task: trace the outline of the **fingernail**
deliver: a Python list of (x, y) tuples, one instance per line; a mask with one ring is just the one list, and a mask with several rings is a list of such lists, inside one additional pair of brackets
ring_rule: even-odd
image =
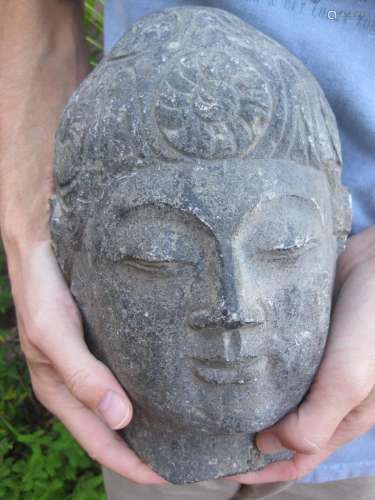
[(123, 398), (113, 391), (108, 391), (101, 401), (98, 406), (98, 410), (106, 422), (113, 430), (117, 430), (122, 428), (127, 423), (130, 411), (129, 405)]
[(261, 452), (271, 454), (269, 453), (274, 453), (288, 451), (276, 437), (272, 434), (263, 434), (256, 437), (256, 444), (258, 448)]

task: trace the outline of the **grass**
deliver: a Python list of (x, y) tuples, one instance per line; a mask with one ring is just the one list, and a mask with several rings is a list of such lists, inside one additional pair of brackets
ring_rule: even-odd
[(86, 35), (86, 39), (89, 47), (90, 66), (94, 67), (102, 55), (103, 51), (103, 45), (104, 15), (104, 0), (86, 0), (85, 5), (85, 12), (84, 19)]

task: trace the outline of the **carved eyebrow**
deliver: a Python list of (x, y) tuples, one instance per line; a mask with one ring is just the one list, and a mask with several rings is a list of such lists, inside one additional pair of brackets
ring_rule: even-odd
[(242, 218), (237, 227), (241, 225), (245, 218), (257, 211), (262, 211), (265, 203), (266, 202), (281, 200), (287, 200), (296, 199), (303, 202), (304, 204), (309, 206), (319, 217), (322, 224), (324, 224), (324, 215), (320, 206), (317, 201), (313, 197), (308, 198), (300, 195), (290, 194), (280, 194), (278, 193), (273, 196), (261, 199), (251, 210), (245, 213)]
[(114, 209), (123, 217), (127, 218), (139, 210), (146, 208), (154, 209), (155, 211), (159, 209), (163, 210), (164, 209), (171, 210), (175, 215), (189, 217), (203, 225), (206, 230), (210, 233), (210, 235), (216, 239), (212, 226), (209, 223), (200, 212), (199, 209), (194, 209), (190, 207), (186, 208), (181, 206), (177, 206), (170, 203), (164, 202), (158, 200), (156, 201), (124, 206), (123, 200), (121, 203), (118, 201), (113, 204)]

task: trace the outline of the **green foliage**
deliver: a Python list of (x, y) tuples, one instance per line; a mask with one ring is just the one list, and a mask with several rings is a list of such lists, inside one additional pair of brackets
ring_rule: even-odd
[(104, 0), (86, 0), (85, 5), (85, 16), (84, 23), (85, 21), (86, 38), (89, 48), (90, 64), (93, 68), (102, 56), (103, 48), (103, 43), (102, 39), (104, 26), (104, 16), (103, 12), (104, 6)]
[[(25, 362), (19, 346), (16, 330), (9, 283), (7, 278), (4, 253), (0, 247), (0, 499), (15, 500), (105, 500), (102, 476), (98, 465), (92, 462), (60, 422), (51, 416), (36, 400), (33, 395)], [(90, 53), (90, 62), (93, 67), (102, 55), (103, 0), (86, 0), (85, 5), (85, 25)]]
[(40, 406), (33, 396), (25, 363), (14, 330), (0, 331), (0, 499), (55, 500), (61, 499), (84, 500), (105, 500), (103, 485), (99, 467), (91, 461), (62, 425)]
[[(7, 278), (2, 274), (0, 274), (0, 315), (4, 315), (11, 306), (11, 296), (9, 284)], [(0, 269), (5, 269), (6, 266), (4, 253), (0, 250)]]

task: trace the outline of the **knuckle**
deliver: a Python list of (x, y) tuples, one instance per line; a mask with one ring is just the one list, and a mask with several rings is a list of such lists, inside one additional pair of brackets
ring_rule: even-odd
[(354, 407), (361, 403), (368, 395), (371, 390), (372, 385), (371, 381), (371, 377), (367, 368), (358, 366), (355, 370), (351, 370), (341, 374), (339, 378), (335, 381), (334, 385), (324, 385), (318, 378), (314, 384), (314, 396), (330, 401), (333, 405), (337, 403), (338, 397), (341, 401), (343, 398), (353, 407)]
[(305, 426), (304, 432), (300, 434), (300, 452), (307, 454), (314, 454), (318, 453), (322, 451), (326, 445), (328, 439), (325, 428), (312, 428), (312, 426)]
[(351, 379), (347, 382), (346, 387), (346, 393), (348, 398), (353, 405), (356, 406), (366, 399), (370, 392), (371, 388), (369, 377), (367, 374), (360, 373), (351, 377)]
[(282, 479), (280, 478), (283, 481), (295, 481), (299, 479), (300, 469), (298, 465), (293, 461), (288, 461), (283, 469), (282, 474)]
[(48, 320), (45, 315), (41, 314), (35, 314), (25, 326), (24, 328), (25, 332), (25, 335), (30, 343), (35, 346), (39, 347), (43, 345), (46, 337), (51, 330), (51, 326)]
[(33, 393), (35, 397), (43, 406), (47, 408), (48, 402), (47, 404), (47, 399), (45, 389), (44, 391), (43, 386), (40, 382), (37, 377), (36, 377), (31, 374), (30, 378), (31, 380), (31, 384)]
[(98, 450), (95, 448), (89, 448), (91, 449), (86, 449), (86, 451), (88, 455), (91, 460), (97, 462), (99, 461), (98, 456)]
[(318, 441), (315, 436), (312, 439), (311, 434), (311, 429), (307, 427), (302, 418), (296, 418), (292, 426), (288, 426), (288, 428), (285, 426), (283, 434), (283, 441), (284, 445), (287, 449), (296, 451), (300, 453), (307, 454), (312, 454), (317, 452), (319, 448), (321, 443), (317, 442)]
[(112, 444), (107, 441), (109, 440), (97, 439), (93, 439), (92, 442), (86, 449), (86, 451), (89, 456), (93, 461), (101, 463), (101, 461), (103, 454), (103, 449), (107, 449)]
[(296, 481), (303, 477), (303, 475), (296, 471), (298, 470), (294, 470), (290, 472), (286, 475), (285, 480), (286, 481)]
[(74, 371), (65, 378), (65, 384), (71, 393), (79, 399), (79, 396), (89, 391), (90, 381), (91, 377), (89, 373), (84, 369), (79, 368)]
[(288, 461), (284, 463), (282, 470), (282, 481), (296, 481), (300, 479), (307, 474), (310, 470), (307, 465), (303, 460), (294, 459)]
[(314, 437), (315, 438), (311, 439), (304, 438), (299, 450), (301, 452), (307, 455), (312, 455), (321, 452), (324, 447), (326, 443), (326, 438), (321, 436), (322, 437), (318, 437), (314, 436)]
[(310, 470), (310, 469), (301, 465), (296, 465), (291, 475), (291, 477), (287, 480), (292, 481), (296, 481), (302, 478), (311, 471)]
[(359, 430), (370, 429), (375, 425), (375, 417), (374, 413), (375, 405), (360, 404), (351, 411), (344, 419), (346, 426), (352, 429), (356, 432)]

